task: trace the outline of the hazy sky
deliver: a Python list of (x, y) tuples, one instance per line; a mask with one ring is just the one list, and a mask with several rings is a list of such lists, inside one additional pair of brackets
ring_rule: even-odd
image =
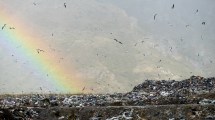
[[(86, 82), (82, 83), (86, 90), (94, 93), (117, 92), (124, 92), (129, 91), (136, 85), (147, 79), (172, 79), (179, 80), (190, 77), (192, 75), (199, 75), (205, 77), (215, 76), (215, 33), (215, 27), (214, 23), (215, 19), (215, 0), (117, 0), (48, 0), (30, 0), (26, 1), (14, 0), (0, 0), (1, 11), (10, 17), (18, 20), (29, 27), (24, 29), (33, 30), (31, 34), (37, 34), (44, 42), (48, 44), (46, 48), (40, 48), (46, 51), (54, 49), (59, 56), (59, 60), (64, 63), (61, 67), (68, 66), (75, 70), (71, 74), (79, 76)], [(46, 79), (46, 74), (42, 74), (30, 67), (32, 63), (27, 59), (23, 58), (15, 51), (22, 48), (5, 48), (3, 44), (4, 39), (0, 39), (0, 66), (1, 70), (0, 75), (0, 93), (21, 93), (21, 91), (28, 92), (40, 92), (40, 86), (45, 93), (49, 91), (58, 92), (58, 89)], [(10, 26), (16, 27), (15, 32), (22, 28), (16, 28), (17, 23), (1, 23), (1, 27), (7, 24), (4, 30), (0, 29), (0, 38)], [(10, 57), (13, 53), (14, 57)], [(66, 3), (66, 8), (63, 4)]]

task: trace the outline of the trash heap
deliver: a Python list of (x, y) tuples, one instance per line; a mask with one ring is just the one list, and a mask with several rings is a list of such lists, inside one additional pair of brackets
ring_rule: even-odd
[(134, 94), (137, 94), (141, 96), (141, 98), (145, 98), (143, 104), (161, 105), (168, 104), (198, 104), (203, 98), (199, 95), (208, 94), (214, 94), (215, 92), (215, 79), (214, 77), (210, 78), (205, 78), (198, 76), (191, 76), (190, 78), (182, 81), (168, 80), (170, 81), (163, 80), (159, 81), (151, 80), (147, 80), (140, 84), (134, 87), (132, 91), (128, 93), (132, 96), (134, 96)]
[(198, 76), (191, 76), (190, 79), (187, 79), (182, 81), (168, 80), (170, 81), (162, 80), (163, 81), (147, 80), (142, 83), (134, 87), (135, 88), (131, 91), (136, 92), (134, 91), (138, 92), (155, 93), (155, 96), (160, 96), (158, 95), (165, 96), (186, 96), (190, 94), (196, 94), (207, 93), (213, 90), (214, 90), (215, 80), (215, 78), (205, 78)]
[[(39, 119), (43, 115), (54, 115), (58, 119), (68, 119), (68, 116), (60, 115), (60, 110), (53, 110), (52, 109), (68, 108), (78, 110), (78, 112), (85, 110), (89, 107), (99, 107), (103, 108), (116, 107), (136, 106), (141, 107), (139, 106), (168, 105), (189, 105), (193, 104), (200, 105), (215, 105), (215, 78), (205, 78), (198, 76), (191, 76), (190, 78), (182, 81), (168, 80), (169, 81), (163, 80), (159, 81), (153, 80), (146, 80), (141, 84), (135, 86), (131, 92), (125, 93), (103, 94), (92, 94), (66, 95), (52, 94), (46, 95), (42, 94), (22, 95), (2, 95), (0, 98), (0, 119), (34, 119)], [(131, 109), (127, 111), (123, 110), (118, 114), (116, 116), (117, 111), (115, 112), (109, 112), (114, 114), (112, 116), (108, 116), (105, 118), (109, 120), (122, 119), (133, 119), (132, 115), (136, 109)], [(99, 118), (99, 115), (93, 116), (90, 118), (96, 120)], [(50, 111), (40, 112), (46, 110), (52, 110), (50, 113)], [(77, 115), (77, 112), (73, 113)]]

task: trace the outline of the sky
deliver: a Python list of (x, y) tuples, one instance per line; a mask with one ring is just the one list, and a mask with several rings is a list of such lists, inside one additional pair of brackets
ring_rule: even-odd
[[(160, 80), (180, 80), (188, 78), (193, 75), (197, 75), (205, 77), (210, 77), (215, 76), (215, 33), (215, 26), (213, 21), (215, 21), (215, 0), (167, 0), (163, 1), (159, 0), (90, 0), (30, 0), (26, 1), (14, 0), (0, 0), (0, 63), (0, 94), (7, 93), (75, 93), (75, 92), (62, 90), (66, 83), (62, 84), (53, 82), (53, 76), (59, 72), (49, 72), (61, 68), (61, 73), (70, 74), (69, 77), (74, 77), (71, 87), (80, 92), (87, 93), (103, 93), (126, 92), (130, 91), (136, 85), (147, 79)], [(16, 41), (32, 39), (31, 47), (23, 51), (25, 44), (21, 42), (11, 42), (7, 34), (11, 32), (11, 36), (15, 36), (13, 40)], [(46, 64), (37, 64), (37, 60), (41, 57), (47, 58), (50, 56), (55, 56), (48, 59), (40, 59)], [(21, 31), (25, 31), (20, 40), (16, 39), (15, 33), (19, 34)], [(43, 65), (49, 64), (49, 60), (56, 62), (50, 62), (48, 69), (43, 71)], [(39, 54), (37, 49), (41, 50)], [(28, 56), (37, 56), (31, 58)]]

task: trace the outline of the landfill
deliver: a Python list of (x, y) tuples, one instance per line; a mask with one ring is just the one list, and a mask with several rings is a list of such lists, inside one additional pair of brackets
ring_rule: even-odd
[(215, 77), (208, 78), (204, 78), (199, 76), (191, 76), (191, 78), (180, 81), (170, 80), (146, 80), (142, 83), (134, 87), (133, 90), (127, 93), (101, 94), (80, 94), (76, 95), (64, 94), (47, 94), (15, 95), (0, 95), (0, 120), (38, 120), (42, 119), (59, 120), (83, 120), (87, 119), (92, 120), (134, 120), (159, 119), (159, 118), (172, 120), (181, 119), (179, 120), (192, 119), (204, 119), (211, 120), (215, 119)]

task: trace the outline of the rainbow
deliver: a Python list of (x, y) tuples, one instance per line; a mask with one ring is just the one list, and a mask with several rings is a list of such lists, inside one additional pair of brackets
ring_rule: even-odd
[[(33, 69), (39, 71), (41, 75), (47, 75), (48, 77), (47, 76), (48, 81), (56, 87), (62, 93), (80, 93), (84, 85), (83, 84), (83, 80), (75, 75), (76, 71), (71, 69), (71, 67), (65, 67), (68, 65), (63, 65), (58, 63), (60, 58), (58, 54), (56, 54), (56, 52), (49, 50), (46, 48), (49, 48), (48, 43), (46, 43), (41, 39), (37, 36), (35, 35), (37, 30), (32, 30), (27, 27), (26, 23), (27, 22), (20, 19), (15, 18), (14, 16), (10, 16), (1, 10), (0, 13), (0, 47), (2, 47), (8, 50), (8, 51), (12, 51), (14, 50), (18, 51), (18, 55), (23, 59), (27, 59), (30, 61), (31, 65), (29, 69)], [(47, 50), (43, 50), (46, 52), (39, 51), (42, 53), (38, 54), (36, 49), (45, 49)], [(9, 30), (9, 25), (13, 26), (14, 24), (15, 28), (14, 30), (10, 29)], [(5, 27), (2, 31), (2, 25), (3, 27), (5, 23), (6, 25)], [(18, 46), (22, 46), (21, 48), (17, 49), (15, 48)]]

